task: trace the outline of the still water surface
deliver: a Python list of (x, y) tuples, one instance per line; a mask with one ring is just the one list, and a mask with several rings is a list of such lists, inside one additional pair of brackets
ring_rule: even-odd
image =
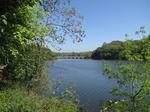
[[(116, 86), (116, 81), (111, 79), (109, 79), (108, 80), (107, 75), (103, 75), (103, 72), (102, 61), (98, 60), (86, 60), (68, 59), (60, 59), (54, 61), (54, 66), (48, 68), (49, 74), (52, 74), (52, 79), (55, 80), (61, 77), (63, 78), (62, 84), (60, 86), (60, 91), (62, 91), (65, 89), (66, 83), (70, 82), (71, 81), (75, 81), (77, 86), (75, 89), (77, 94), (81, 97), (79, 97), (80, 101), (80, 105), (84, 105), (85, 108), (90, 112), (99, 112), (101, 108), (100, 103), (99, 105), (99, 100), (106, 100), (104, 101), (110, 100), (114, 98), (109, 92), (110, 87), (115, 86)], [(115, 63), (115, 61), (107, 61), (107, 64), (113, 66)]]

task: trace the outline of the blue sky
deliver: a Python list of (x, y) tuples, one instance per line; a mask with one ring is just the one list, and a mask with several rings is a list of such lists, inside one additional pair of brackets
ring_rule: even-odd
[[(150, 0), (72, 0), (71, 6), (76, 8), (77, 12), (84, 16), (84, 20), (82, 21), (83, 29), (84, 31), (85, 29), (86, 36), (83, 41), (83, 42), (73, 44), (72, 40), (68, 37), (67, 40), (64, 45), (55, 45), (58, 46), (62, 49), (60, 52), (76, 52), (92, 51), (101, 46), (104, 42), (108, 43), (112, 41), (117, 40), (123, 41), (126, 39), (125, 34), (128, 33), (129, 35), (128, 39), (139, 39), (138, 35), (134, 35), (137, 30), (142, 26), (146, 26), (145, 30), (147, 31), (146, 35), (150, 34)], [(55, 49), (51, 47), (50, 48), (52, 51), (59, 52)]]

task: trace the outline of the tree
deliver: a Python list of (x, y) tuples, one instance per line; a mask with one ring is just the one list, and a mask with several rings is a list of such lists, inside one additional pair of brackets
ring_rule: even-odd
[[(110, 91), (113, 95), (118, 96), (118, 99), (114, 100), (115, 101), (101, 102), (101, 103), (104, 107), (104, 109), (100, 111), (109, 111), (120, 112), (124, 111), (135, 112), (146, 112), (150, 111), (150, 96), (149, 98), (150, 90), (150, 65), (150, 50), (149, 52), (150, 46), (150, 42), (147, 36), (143, 36), (143, 38), (142, 39), (138, 41), (141, 47), (140, 48), (140, 52), (132, 54), (132, 50), (136, 48), (138, 49), (139, 46), (133, 44), (132, 41), (128, 40), (123, 43), (124, 48), (126, 48), (121, 52), (125, 55), (123, 55), (128, 61), (128, 63), (117, 63), (117, 70), (113, 70), (112, 67), (108, 66), (104, 63), (104, 67), (105, 71), (104, 72), (108, 74), (109, 72), (109, 78), (115, 78), (120, 86), (122, 88), (111, 88), (111, 91)], [(145, 32), (144, 28), (141, 28), (138, 34), (139, 36), (141, 32), (142, 34), (146, 33)]]
[(76, 12), (75, 8), (71, 8), (69, 7), (70, 3), (70, 0), (43, 0), (43, 3), (44, 11), (48, 12), (47, 16), (45, 18), (44, 25), (51, 28), (51, 30), (50, 32), (45, 30), (44, 33), (46, 34), (42, 37), (43, 39), (47, 36), (51, 37), (49, 39), (51, 45), (55, 47), (55, 42), (61, 44), (65, 42), (67, 36), (71, 37), (73, 40), (73, 42), (80, 42), (82, 41), (82, 37), (85, 37), (84, 31), (82, 30), (81, 21), (83, 18), (83, 16), (82, 16)]
[[(13, 80), (22, 80), (27, 78), (25, 77), (35, 77), (37, 78), (41, 76), (43, 71), (45, 67), (45, 63), (48, 57), (45, 55), (47, 54), (44, 49), (45, 47), (42, 43), (46, 43), (47, 38), (52, 45), (52, 46), (56, 44), (54, 42), (63, 43), (64, 38), (67, 34), (73, 37), (73, 41), (81, 41), (80, 37), (84, 37), (84, 32), (80, 28), (81, 25), (79, 21), (84, 18), (80, 16), (77, 17), (75, 9), (68, 10), (67, 6), (68, 6), (70, 2), (65, 0), (61, 1), (62, 0), (43, 0), (43, 5), (41, 1), (42, 0), (25, 0), (27, 1), (19, 0), (14, 1), (8, 0), (2, 0), (4, 1), (0, 1), (1, 6), (0, 7), (2, 11), (0, 15), (0, 24), (1, 28), (0, 33), (0, 44), (1, 42), (0, 48), (1, 52), (0, 53), (1, 58), (0, 59), (0, 64), (2, 65), (6, 65), (6, 68), (5, 68), (7, 76), (6, 78)], [(76, 22), (75, 17), (79, 18)], [(63, 33), (63, 35), (60, 34)], [(44, 8), (41, 7), (43, 6)]]
[(102, 44), (102, 47), (108, 44), (105, 42)]
[(2, 12), (0, 15), (0, 24), (1, 28), (0, 35), (0, 43), (1, 43), (0, 47), (1, 53), (0, 64), (5, 65), (7, 65), (5, 69), (6, 69), (7, 78), (11, 79), (15, 79), (24, 78), (21, 76), (24, 76), (26, 70), (23, 66), (28, 60), (26, 55), (25, 50), (28, 46), (26, 45), (31, 44), (36, 44), (34, 40), (35, 40), (36, 36), (38, 36), (38, 33), (34, 30), (36, 26), (35, 26), (32, 24), (37, 24), (37, 21), (41, 18), (37, 18), (36, 19), (37, 15), (33, 17), (35, 9), (33, 6), (40, 1), (35, 2), (34, 0), (29, 1), (29, 0), (26, 1), (20, 0), (13, 1), (9, 0), (3, 0), (5, 1), (0, 1), (1, 7)]

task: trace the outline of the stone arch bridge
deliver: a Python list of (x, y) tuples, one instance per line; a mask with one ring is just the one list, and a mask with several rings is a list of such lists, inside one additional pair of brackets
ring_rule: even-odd
[(85, 59), (85, 56), (59, 56), (56, 58), (61, 59)]

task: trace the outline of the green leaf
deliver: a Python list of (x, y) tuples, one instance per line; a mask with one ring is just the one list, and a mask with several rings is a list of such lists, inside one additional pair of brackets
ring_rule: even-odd
[(2, 34), (4, 31), (4, 29), (2, 27), (1, 30)]
[(3, 24), (7, 25), (7, 21), (4, 19), (2, 20)]

